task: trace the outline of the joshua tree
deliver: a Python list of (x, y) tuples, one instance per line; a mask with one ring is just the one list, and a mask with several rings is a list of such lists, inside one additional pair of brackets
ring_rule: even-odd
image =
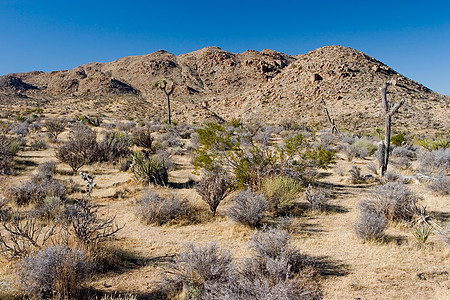
[(158, 88), (159, 88), (163, 91), (167, 98), (168, 116), (168, 124), (171, 124), (171, 117), (170, 100), (170, 96), (172, 93), (175, 87), (175, 86), (174, 82), (172, 82), (169, 84), (168, 85), (167, 79), (163, 78), (161, 81), (154, 82), (153, 87)]
[(386, 95), (388, 86), (391, 82), (386, 82), (381, 89), (381, 97), (384, 108), (385, 114), (385, 140), (380, 142), (378, 150), (379, 154), (379, 175), (384, 176), (385, 172), (386, 172), (389, 159), (390, 144), (391, 126), (391, 119), (392, 117), (404, 103), (406, 101), (403, 99), (397, 103), (391, 108), (389, 106)]

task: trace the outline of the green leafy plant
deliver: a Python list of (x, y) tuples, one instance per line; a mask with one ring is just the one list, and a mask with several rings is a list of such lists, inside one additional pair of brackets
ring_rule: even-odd
[(282, 175), (300, 179), (304, 176), (306, 169), (315, 168), (327, 168), (330, 164), (334, 163), (334, 152), (323, 149), (321, 146), (313, 147), (301, 134), (289, 135), (285, 137), (282, 143), (274, 147), (270, 147), (254, 143), (252, 135), (244, 128), (239, 128), (234, 132), (228, 132), (223, 126), (216, 123), (206, 123), (203, 128), (197, 130), (200, 146), (195, 149), (194, 166), (196, 170), (201, 169), (209, 171), (217, 171), (223, 168), (231, 171), (234, 175), (238, 188), (257, 187), (261, 184), (262, 179), (268, 176)]
[(433, 231), (433, 228), (425, 222), (421, 222), (416, 224), (415, 225), (412, 229), (412, 233), (415, 238), (418, 242), (418, 243), (422, 245), (425, 244), (429, 237)]
[(292, 207), (293, 206), (298, 195), (302, 189), (301, 184), (297, 180), (284, 176), (279, 177), (267, 178), (263, 179), (262, 184), (262, 192), (265, 196), (269, 204), (269, 208), (273, 211), (278, 212), (283, 212)]
[(132, 156), (132, 161), (131, 170), (134, 176), (137, 181), (141, 181), (147, 183), (154, 183), (160, 185), (168, 185), (168, 161), (166, 158), (157, 155), (149, 156), (143, 152), (135, 152)]

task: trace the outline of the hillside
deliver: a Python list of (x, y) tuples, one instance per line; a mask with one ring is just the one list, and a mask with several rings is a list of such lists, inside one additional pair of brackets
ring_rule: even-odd
[(340, 46), (327, 46), (302, 55), (291, 56), (270, 50), (249, 51), (236, 55), (216, 47), (207, 47), (194, 52), (177, 56), (161, 50), (148, 55), (125, 57), (109, 63), (91, 63), (68, 70), (46, 73), (36, 72), (10, 74), (0, 77), (0, 104), (44, 102), (57, 108), (83, 107), (105, 115), (118, 113), (129, 118), (139, 117), (164, 119), (165, 115), (165, 105), (161, 91), (152, 88), (152, 83), (162, 78), (174, 81), (177, 86), (172, 97), (174, 119), (179, 121), (198, 122), (217, 116), (226, 120), (233, 118), (274, 123), (279, 123), (289, 119), (310, 124), (327, 124), (319, 99), (324, 98), (339, 127), (352, 129), (371, 128), (380, 124), (380, 114), (379, 87), (388, 80), (394, 82), (389, 89), (389, 98), (395, 101), (405, 97), (406, 103), (396, 117), (395, 125), (405, 130), (419, 130), (425, 128), (447, 132), (450, 127), (448, 116), (450, 98), (434, 92), (420, 84), (403, 76), (381, 62), (357, 50)]

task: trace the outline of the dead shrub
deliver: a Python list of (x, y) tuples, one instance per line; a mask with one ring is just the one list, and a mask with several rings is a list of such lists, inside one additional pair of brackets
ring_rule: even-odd
[(5, 135), (1, 134), (0, 135), (0, 174), (10, 174), (11, 170), (11, 167), (13, 159), (14, 153), (11, 151), (10, 146), (10, 141)]
[(139, 127), (134, 130), (132, 134), (132, 140), (135, 145), (141, 147), (148, 149), (152, 149), (152, 145), (153, 139), (151, 135), (152, 131), (149, 127)]
[(17, 186), (11, 187), (6, 191), (6, 195), (9, 200), (14, 202), (18, 205), (24, 205), (30, 203), (35, 203), (37, 204), (42, 203), (45, 197), (54, 197), (65, 198), (66, 190), (62, 184), (58, 181), (50, 177), (44, 176), (34, 176), (30, 181), (24, 182)]
[(409, 190), (405, 184), (397, 182), (391, 182), (372, 189), (372, 202), (380, 208), (387, 220), (392, 221), (411, 221), (417, 209), (417, 202), (421, 199), (410, 190)]
[(61, 161), (69, 165), (72, 169), (74, 173), (83, 166), (87, 164), (90, 164), (98, 160), (99, 156), (99, 147), (96, 138), (96, 133), (86, 125), (79, 124), (73, 128), (67, 141), (57, 148), (56, 153), (56, 157)]
[(387, 220), (385, 216), (381, 213), (375, 210), (371, 210), (366, 208), (360, 208), (360, 216), (358, 220), (355, 225), (355, 230), (358, 237), (365, 241), (370, 240), (375, 240), (379, 239), (384, 235), (384, 231), (387, 227)]
[(311, 209), (315, 210), (322, 211), (326, 210), (329, 200), (329, 197), (325, 191), (318, 189), (320, 190), (313, 191), (312, 187), (310, 184), (307, 189), (305, 191), (305, 196), (306, 200), (310, 203)]
[(251, 227), (255, 227), (259, 226), (261, 221), (264, 216), (264, 211), (268, 208), (268, 204), (263, 195), (259, 195), (255, 193), (250, 190), (242, 190), (231, 200), (233, 204), (228, 210), (227, 213), (230, 218), (235, 221), (249, 226)]
[(57, 140), (57, 136), (64, 131), (67, 124), (65, 120), (60, 119), (56, 118), (50, 118), (45, 121), (45, 127), (47, 128), (47, 132), (48, 132), (52, 140), (56, 141)]
[(27, 257), (19, 264), (19, 269), (21, 285), (25, 293), (31, 296), (36, 296), (40, 298), (55, 298), (59, 299), (78, 298), (82, 285), (87, 279), (95, 267), (87, 258), (83, 251), (70, 249), (66, 246), (59, 245), (46, 248), (35, 253)]
[(226, 174), (214, 174), (210, 176), (204, 178), (194, 187), (204, 201), (208, 204), (214, 217), (216, 212), (217, 208), (221, 201), (227, 197), (233, 190), (233, 186), (232, 181)]
[(204, 247), (198, 247), (192, 244), (188, 244), (183, 251), (179, 253), (164, 276), (163, 283), (164, 289), (171, 289), (173, 294), (181, 294), (186, 299), (235, 299), (233, 298), (227, 298), (231, 284), (235, 282), (236, 278), (235, 269), (230, 252), (220, 249), (214, 242), (208, 246)]
[(434, 193), (440, 195), (449, 195), (450, 193), (450, 179), (446, 174), (442, 173), (441, 173), (437, 175), (437, 177), (428, 184), (427, 187), (430, 190)]
[(167, 198), (159, 196), (158, 194), (150, 190), (148, 190), (144, 196), (137, 202), (137, 206), (136, 213), (143, 222), (147, 224), (155, 224), (159, 226), (167, 223), (185, 218), (189, 215), (191, 208), (186, 200), (180, 200), (174, 197), (167, 197)]

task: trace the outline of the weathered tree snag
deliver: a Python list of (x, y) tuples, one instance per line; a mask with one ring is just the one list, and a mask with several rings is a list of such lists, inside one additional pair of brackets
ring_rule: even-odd
[(391, 121), (392, 117), (404, 103), (406, 101), (403, 99), (397, 103), (390, 109), (386, 94), (387, 94), (387, 88), (391, 82), (386, 82), (381, 88), (381, 98), (385, 112), (385, 137), (384, 141), (381, 141), (378, 148), (379, 155), (378, 160), (379, 158), (379, 175), (384, 176), (386, 172), (388, 164), (389, 158), (390, 145), (391, 127)]
[(336, 125), (334, 119), (331, 118), (328, 110), (326, 106), (326, 104), (323, 98), (321, 98), (321, 101), (325, 110), (328, 120), (331, 126), (331, 132), (333, 135), (337, 135), (340, 136), (341, 134)]

